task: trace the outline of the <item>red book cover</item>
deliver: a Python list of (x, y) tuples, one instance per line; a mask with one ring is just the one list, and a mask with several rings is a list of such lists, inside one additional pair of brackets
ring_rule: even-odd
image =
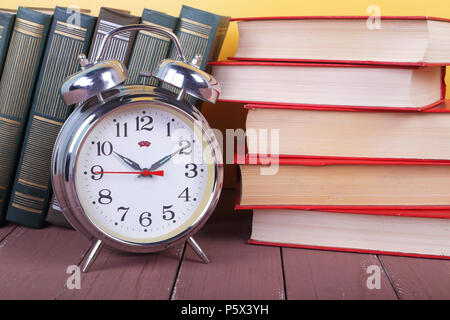
[[(331, 60), (309, 59), (279, 59), (275, 58), (271, 59), (265, 59), (242, 57), (238, 57), (229, 57), (230, 60), (243, 61), (256, 61), (254, 62), (263, 61), (286, 62), (306, 62), (317, 63), (324, 62), (331, 63), (354, 64), (380, 65), (391, 66), (422, 66), (445, 65), (447, 64), (441, 64), (421, 62), (401, 62), (379, 61), (361, 60), (363, 61), (355, 60)], [(247, 17), (230, 19), (230, 21), (256, 21), (279, 20), (367, 20), (374, 17), (366, 16), (280, 16), (276, 17)], [(446, 22), (450, 22), (450, 19), (446, 18), (426, 16), (380, 16), (379, 19), (384, 20), (428, 20)]]
[(439, 259), (449, 260), (450, 258), (449, 256), (430, 255), (416, 254), (412, 253), (392, 252), (387, 251), (367, 250), (351, 248), (328, 247), (324, 247), (305, 245), (300, 245), (281, 243), (263, 242), (250, 239), (248, 242), (250, 244), (284, 247), (299, 248), (308, 249), (323, 250), (330, 251), (349, 252), (362, 253), (375, 254), (390, 255), (410, 257), (430, 258)]
[[(252, 21), (275, 20), (315, 20), (324, 19), (328, 20), (331, 19), (342, 20), (347, 19), (352, 20), (350, 19), (359, 20), (366, 20), (370, 18), (370, 16), (274, 16), (268, 17), (249, 17), (235, 18), (231, 18), (230, 21)], [(379, 18), (382, 20), (433, 20), (437, 21), (450, 22), (450, 19), (446, 18), (427, 16), (380, 16)]]
[[(332, 105), (310, 104), (296, 104), (290, 103), (268, 102), (233, 100), (222, 99), (219, 97), (218, 101), (240, 103), (255, 105), (267, 105), (272, 106), (276, 105), (280, 107), (291, 108), (316, 108), (319, 110), (345, 110), (349, 109), (372, 110), (401, 111), (423, 111), (434, 107), (444, 102), (445, 99), (446, 89), (445, 77), (446, 73), (446, 67), (442, 65), (441, 99), (429, 105), (416, 108), (397, 108), (378, 106), (371, 107), (365, 106), (352, 106)], [(217, 65), (223, 65), (264, 66), (274, 66), (297, 67), (301, 66), (306, 67), (315, 67), (319, 68), (324, 67), (339, 67), (362, 68), (387, 68), (416, 69), (424, 66), (395, 64), (387, 67), (379, 64), (370, 64), (366, 65), (353, 63), (349, 64), (329, 63), (328, 61), (321, 61), (325, 62), (320, 64), (321, 60), (314, 63), (300, 62), (283, 62), (261, 61), (215, 61), (208, 64), (212, 66)]]
[[(362, 214), (416, 217), (450, 219), (450, 205), (438, 206), (412, 206), (406, 205), (384, 206), (344, 205), (276, 205), (264, 206), (240, 205), (240, 198), (241, 193), (240, 184), (240, 170), (238, 169), (238, 182), (236, 190), (235, 210), (268, 209), (284, 209), (297, 210), (320, 211)], [(420, 160), (411, 160), (407, 159), (403, 160), (381, 159), (349, 159), (327, 158), (278, 157), (257, 156), (247, 155), (243, 156), (235, 155), (235, 163), (242, 165), (263, 165), (271, 162), (283, 165), (298, 165), (315, 166), (338, 165), (446, 165), (450, 165), (450, 161)]]
[[(335, 160), (345, 160), (348, 164), (372, 164), (373, 161), (379, 162), (380, 161), (384, 162), (386, 161), (391, 162), (393, 161), (398, 164), (411, 163), (436, 164), (437, 162), (444, 163), (449, 163), (450, 160), (409, 159), (379, 158), (345, 157), (336, 157), (328, 156), (328, 157), (309, 155), (283, 155), (281, 161), (286, 164), (290, 161), (294, 161), (294, 165), (299, 159), (311, 160), (311, 165), (313, 165), (312, 160), (315, 163), (320, 163), (320, 160), (326, 160), (326, 163), (331, 164), (330, 161)], [(354, 112), (379, 112), (385, 110), (366, 109), (368, 110), (360, 109), (352, 109), (351, 107), (339, 106), (334, 107), (318, 106), (308, 106), (304, 105), (300, 106), (289, 106), (277, 104), (278, 105), (262, 104), (247, 104), (243, 107), (247, 109), (288, 109), (309, 110), (324, 111), (322, 112), (331, 111)], [(444, 100), (436, 106), (422, 111), (424, 113), (450, 113), (450, 100)], [(246, 160), (243, 160), (244, 157), (239, 157), (241, 162), (250, 161), (251, 164), (258, 160), (258, 155), (254, 154), (247, 154)], [(400, 110), (391, 110), (388, 112), (411, 112), (411, 110)], [(267, 158), (267, 156), (263, 156), (263, 158)], [(364, 162), (369, 161), (368, 163)]]

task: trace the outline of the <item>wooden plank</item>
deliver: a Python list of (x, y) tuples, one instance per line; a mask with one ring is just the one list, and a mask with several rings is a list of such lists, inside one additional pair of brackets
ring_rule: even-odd
[(432, 259), (412, 258), (396, 256), (392, 256), (382, 255), (380, 258), (390, 277), (396, 291), (401, 299), (450, 299), (450, 261), (446, 260)]
[(162, 252), (149, 254), (133, 254), (114, 251), (104, 247), (88, 272), (82, 275), (81, 280), (81, 288), (69, 290), (66, 286), (58, 299), (154, 299), (169, 299), (181, 257), (182, 249), (183, 245)]
[(11, 223), (9, 223), (4, 226), (0, 228), (0, 242), (12, 232), (17, 226), (18, 225)]
[[(282, 251), (286, 285), (286, 290), (287, 298), (292, 300), (299, 299), (397, 299), (395, 292), (390, 284), (389, 280), (380, 263), (375, 255), (342, 252), (338, 252), (291, 248), (283, 248)], [(374, 271), (367, 272), (368, 267), (373, 265), (380, 273), (380, 288), (369, 289), (367, 285), (367, 281), (374, 273)], [(373, 285), (372, 278), (368, 281)]]
[(51, 226), (41, 230), (29, 229), (22, 227), (18, 227), (3, 240), (0, 244), (0, 299), (54, 299), (60, 291), (69, 276), (66, 272), (68, 266), (78, 264), (86, 250), (88, 241), (75, 231)]
[(280, 251), (278, 247), (257, 246), (248, 244), (251, 226), (251, 212), (234, 212), (234, 190), (225, 190), (212, 219), (194, 237), (211, 260), (211, 264), (203, 264), (191, 248), (187, 246), (174, 289), (172, 299), (284, 299), (284, 287)]

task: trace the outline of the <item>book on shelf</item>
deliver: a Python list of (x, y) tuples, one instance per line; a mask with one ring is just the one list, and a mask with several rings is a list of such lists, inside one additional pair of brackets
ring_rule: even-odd
[(303, 105), (324, 106), (343, 106), (362, 109), (396, 109), (423, 110), (434, 106), (442, 102), (445, 96), (445, 66), (414, 67), (362, 65), (315, 63), (296, 63), (233, 61), (211, 62), (213, 75), (221, 85), (222, 89), (219, 101), (251, 103), (280, 104), (295, 106)]
[(12, 11), (0, 9), (0, 74), (1, 76), (7, 52), (14, 24), (16, 14), (16, 10)]
[[(246, 122), (247, 133), (254, 131), (254, 135), (247, 135), (248, 154), (258, 155), (258, 142), (261, 134), (267, 141), (267, 150), (276, 150), (279, 155), (287, 157), (302, 157), (368, 158), (394, 159), (441, 160), (450, 160), (450, 102), (446, 101), (439, 105), (423, 112), (413, 112), (407, 111), (389, 112), (372, 110), (365, 112), (348, 108), (322, 110), (310, 107), (289, 108), (277, 105), (246, 105), (248, 112)], [(271, 130), (278, 130), (277, 140), (272, 141)]]
[[(100, 44), (108, 32), (118, 27), (126, 25), (139, 23), (140, 17), (131, 15), (129, 11), (114, 8), (102, 7), (100, 10), (90, 43), (88, 57), (91, 62), (97, 55)], [(104, 60), (111, 59), (120, 61), (127, 66), (129, 61), (136, 35), (136, 32), (125, 32), (113, 36), (106, 45), (103, 57)], [(70, 227), (70, 225), (63, 216), (61, 209), (55, 196), (53, 195), (49, 203), (45, 221), (54, 224), (66, 227)]]
[[(395, 16), (368, 17), (360, 16), (302, 16), (300, 17), (272, 17), (232, 19), (237, 21), (239, 33), (239, 43), (233, 59), (243, 60), (302, 61), (312, 62), (316, 61), (360, 63), (420, 65), (435, 64), (450, 64), (450, 20), (441, 18), (418, 16), (405, 17)], [(376, 23), (373, 19), (379, 19)]]
[(448, 233), (450, 229), (450, 219), (412, 217), (406, 216), (371, 215), (300, 210), (266, 209), (253, 209), (252, 228), (249, 243), (256, 244), (303, 248), (381, 254), (434, 258), (450, 259), (450, 244), (448, 240)]
[[(177, 25), (174, 31), (181, 45), (183, 52), (188, 63), (193, 62), (195, 58), (201, 59), (195, 62), (200, 69), (210, 72), (210, 68), (209, 63), (218, 59), (225, 37), (229, 25), (230, 17), (215, 14), (188, 6), (183, 5), (179, 15)], [(168, 58), (173, 59), (178, 59), (176, 48), (172, 43)], [(201, 103), (199, 100), (192, 97), (187, 97), (188, 101), (200, 108)], [(178, 90), (167, 84), (162, 84), (162, 87), (177, 92)]]
[[(101, 7), (96, 24), (92, 41), (89, 51), (88, 57), (90, 61), (96, 58), (100, 45), (107, 33), (116, 28), (126, 25), (139, 23), (140, 17), (132, 15), (127, 11), (105, 7)], [(111, 59), (120, 61), (127, 67), (136, 34), (136, 32), (131, 32), (127, 31), (113, 36), (106, 45), (102, 59), (107, 60)]]
[(0, 82), (0, 182), (0, 224), (4, 222), (11, 189), (16, 167), (21, 143), (31, 103), (32, 96), (44, 51), (46, 40), (54, 11), (44, 10), (35, 10), (19, 7), (16, 17), (6, 58)]
[(392, 210), (396, 209), (445, 210), (450, 210), (450, 196), (448, 192), (450, 185), (450, 161), (426, 161), (361, 159), (276, 158), (267, 158), (260, 156), (256, 158), (248, 157), (243, 161), (238, 160), (241, 178), (236, 207), (240, 209), (269, 208), (309, 210), (323, 210), (344, 211), (348, 209), (362, 212), (366, 209), (383, 209)]
[[(187, 62), (191, 62), (199, 54), (201, 61), (198, 67), (202, 70), (209, 70), (208, 63), (217, 60), (229, 25), (230, 17), (215, 14), (188, 6), (183, 5), (179, 15), (178, 23), (175, 29), (175, 33), (179, 40), (183, 49)], [(177, 55), (175, 47), (172, 44), (169, 56), (172, 59), (176, 59)]]
[(52, 193), (50, 179), (52, 150), (57, 136), (65, 120), (73, 110), (73, 106), (66, 106), (60, 95), (60, 89), (64, 79), (79, 70), (78, 54), (87, 53), (95, 24), (96, 18), (87, 14), (80, 13), (78, 26), (70, 23), (71, 12), (68, 12), (66, 8), (56, 7), (39, 75), (19, 158), (7, 214), (7, 220), (22, 224), (30, 227), (39, 228), (44, 226), (45, 217)]
[[(153, 72), (158, 63), (167, 57), (171, 43), (171, 39), (158, 33), (143, 31), (138, 32), (130, 58), (128, 67), (129, 77), (124, 84), (134, 84), (143, 83), (150, 85), (157, 86), (159, 82), (156, 78), (145, 78), (141, 79), (140, 74), (141, 71)], [(158, 27), (168, 31), (173, 31), (177, 25), (178, 18), (154, 10), (144, 9), (141, 18), (141, 24)]]

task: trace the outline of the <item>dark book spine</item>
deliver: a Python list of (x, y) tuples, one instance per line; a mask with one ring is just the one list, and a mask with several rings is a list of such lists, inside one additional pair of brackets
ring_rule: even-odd
[(0, 208), (0, 223), (4, 222), (17, 161), (18, 152), (26, 122), (28, 118), (30, 104), (44, 50), (52, 15), (45, 14), (27, 8), (19, 7), (16, 18), (0, 82)]
[(51, 158), (54, 143), (62, 125), (73, 109), (72, 106), (66, 106), (60, 96), (60, 88), (65, 78), (78, 70), (79, 66), (77, 58), (79, 54), (87, 52), (95, 24), (95, 17), (80, 13), (79, 25), (71, 24), (77, 19), (71, 19), (72, 12), (68, 13), (66, 9), (57, 7), (54, 16), (49, 35), (32, 105), (12, 190), (7, 215), (7, 220), (26, 225), (30, 227), (38, 228), (43, 226), (45, 217), (51, 196), (50, 172)]
[(12, 32), (16, 15), (12, 13), (0, 12), (0, 75), (2, 74), (3, 68), (7, 53), (7, 50), (9, 45)]
[[(100, 44), (108, 32), (116, 28), (126, 25), (139, 23), (140, 17), (134, 16), (122, 11), (102, 7), (100, 11), (95, 29), (93, 38), (88, 57), (91, 60), (95, 59), (99, 49)], [(127, 67), (136, 34), (136, 32), (125, 32), (116, 35), (107, 43), (107, 47), (103, 56), (104, 60), (110, 59), (122, 61)]]
[[(175, 32), (182, 46), (187, 61), (190, 62), (199, 54), (201, 58), (200, 69), (205, 71), (209, 62), (216, 60), (221, 48), (229, 23), (229, 17), (214, 14), (187, 6), (183, 5)], [(177, 54), (174, 46), (172, 44), (169, 57), (172, 59), (177, 59)], [(198, 105), (196, 98), (188, 97), (188, 101)], [(162, 86), (166, 88), (170, 87), (166, 85)]]
[[(88, 57), (90, 61), (96, 58), (99, 48), (99, 46), (107, 33), (115, 28), (130, 24), (134, 24), (139, 23), (140, 18), (136, 16), (131, 15), (127, 12), (110, 8), (102, 7), (100, 11), (92, 38), (89, 51)], [(108, 42), (103, 59), (111, 59), (118, 60), (127, 65), (129, 61), (131, 52), (136, 36), (136, 32), (125, 32), (115, 36)], [(47, 213), (46, 221), (50, 223), (66, 227), (71, 227), (64, 217), (58, 203), (57, 199), (53, 196)]]
[[(140, 31), (137, 36), (131, 55), (128, 68), (129, 78), (125, 83), (130, 84), (144, 83), (148, 85), (157, 86), (158, 84), (158, 80), (153, 78), (149, 79), (141, 79), (139, 75), (141, 71), (153, 72), (158, 63), (167, 57), (171, 43), (169, 38), (157, 33), (142, 31)], [(177, 23), (178, 18), (152, 10), (144, 9), (141, 20), (142, 24), (158, 27), (169, 31), (173, 31)]]

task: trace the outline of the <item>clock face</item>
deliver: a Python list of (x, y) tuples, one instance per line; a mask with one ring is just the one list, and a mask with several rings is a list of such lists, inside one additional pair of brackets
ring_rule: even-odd
[(198, 125), (194, 123), (192, 119), (176, 109), (150, 104), (139, 103), (116, 109), (106, 115), (95, 124), (85, 136), (78, 150), (75, 167), (75, 186), (77, 195), (84, 212), (95, 226), (110, 237), (130, 243), (149, 244), (164, 241), (175, 237), (196, 223), (210, 203), (216, 177), (216, 168), (213, 151)]

